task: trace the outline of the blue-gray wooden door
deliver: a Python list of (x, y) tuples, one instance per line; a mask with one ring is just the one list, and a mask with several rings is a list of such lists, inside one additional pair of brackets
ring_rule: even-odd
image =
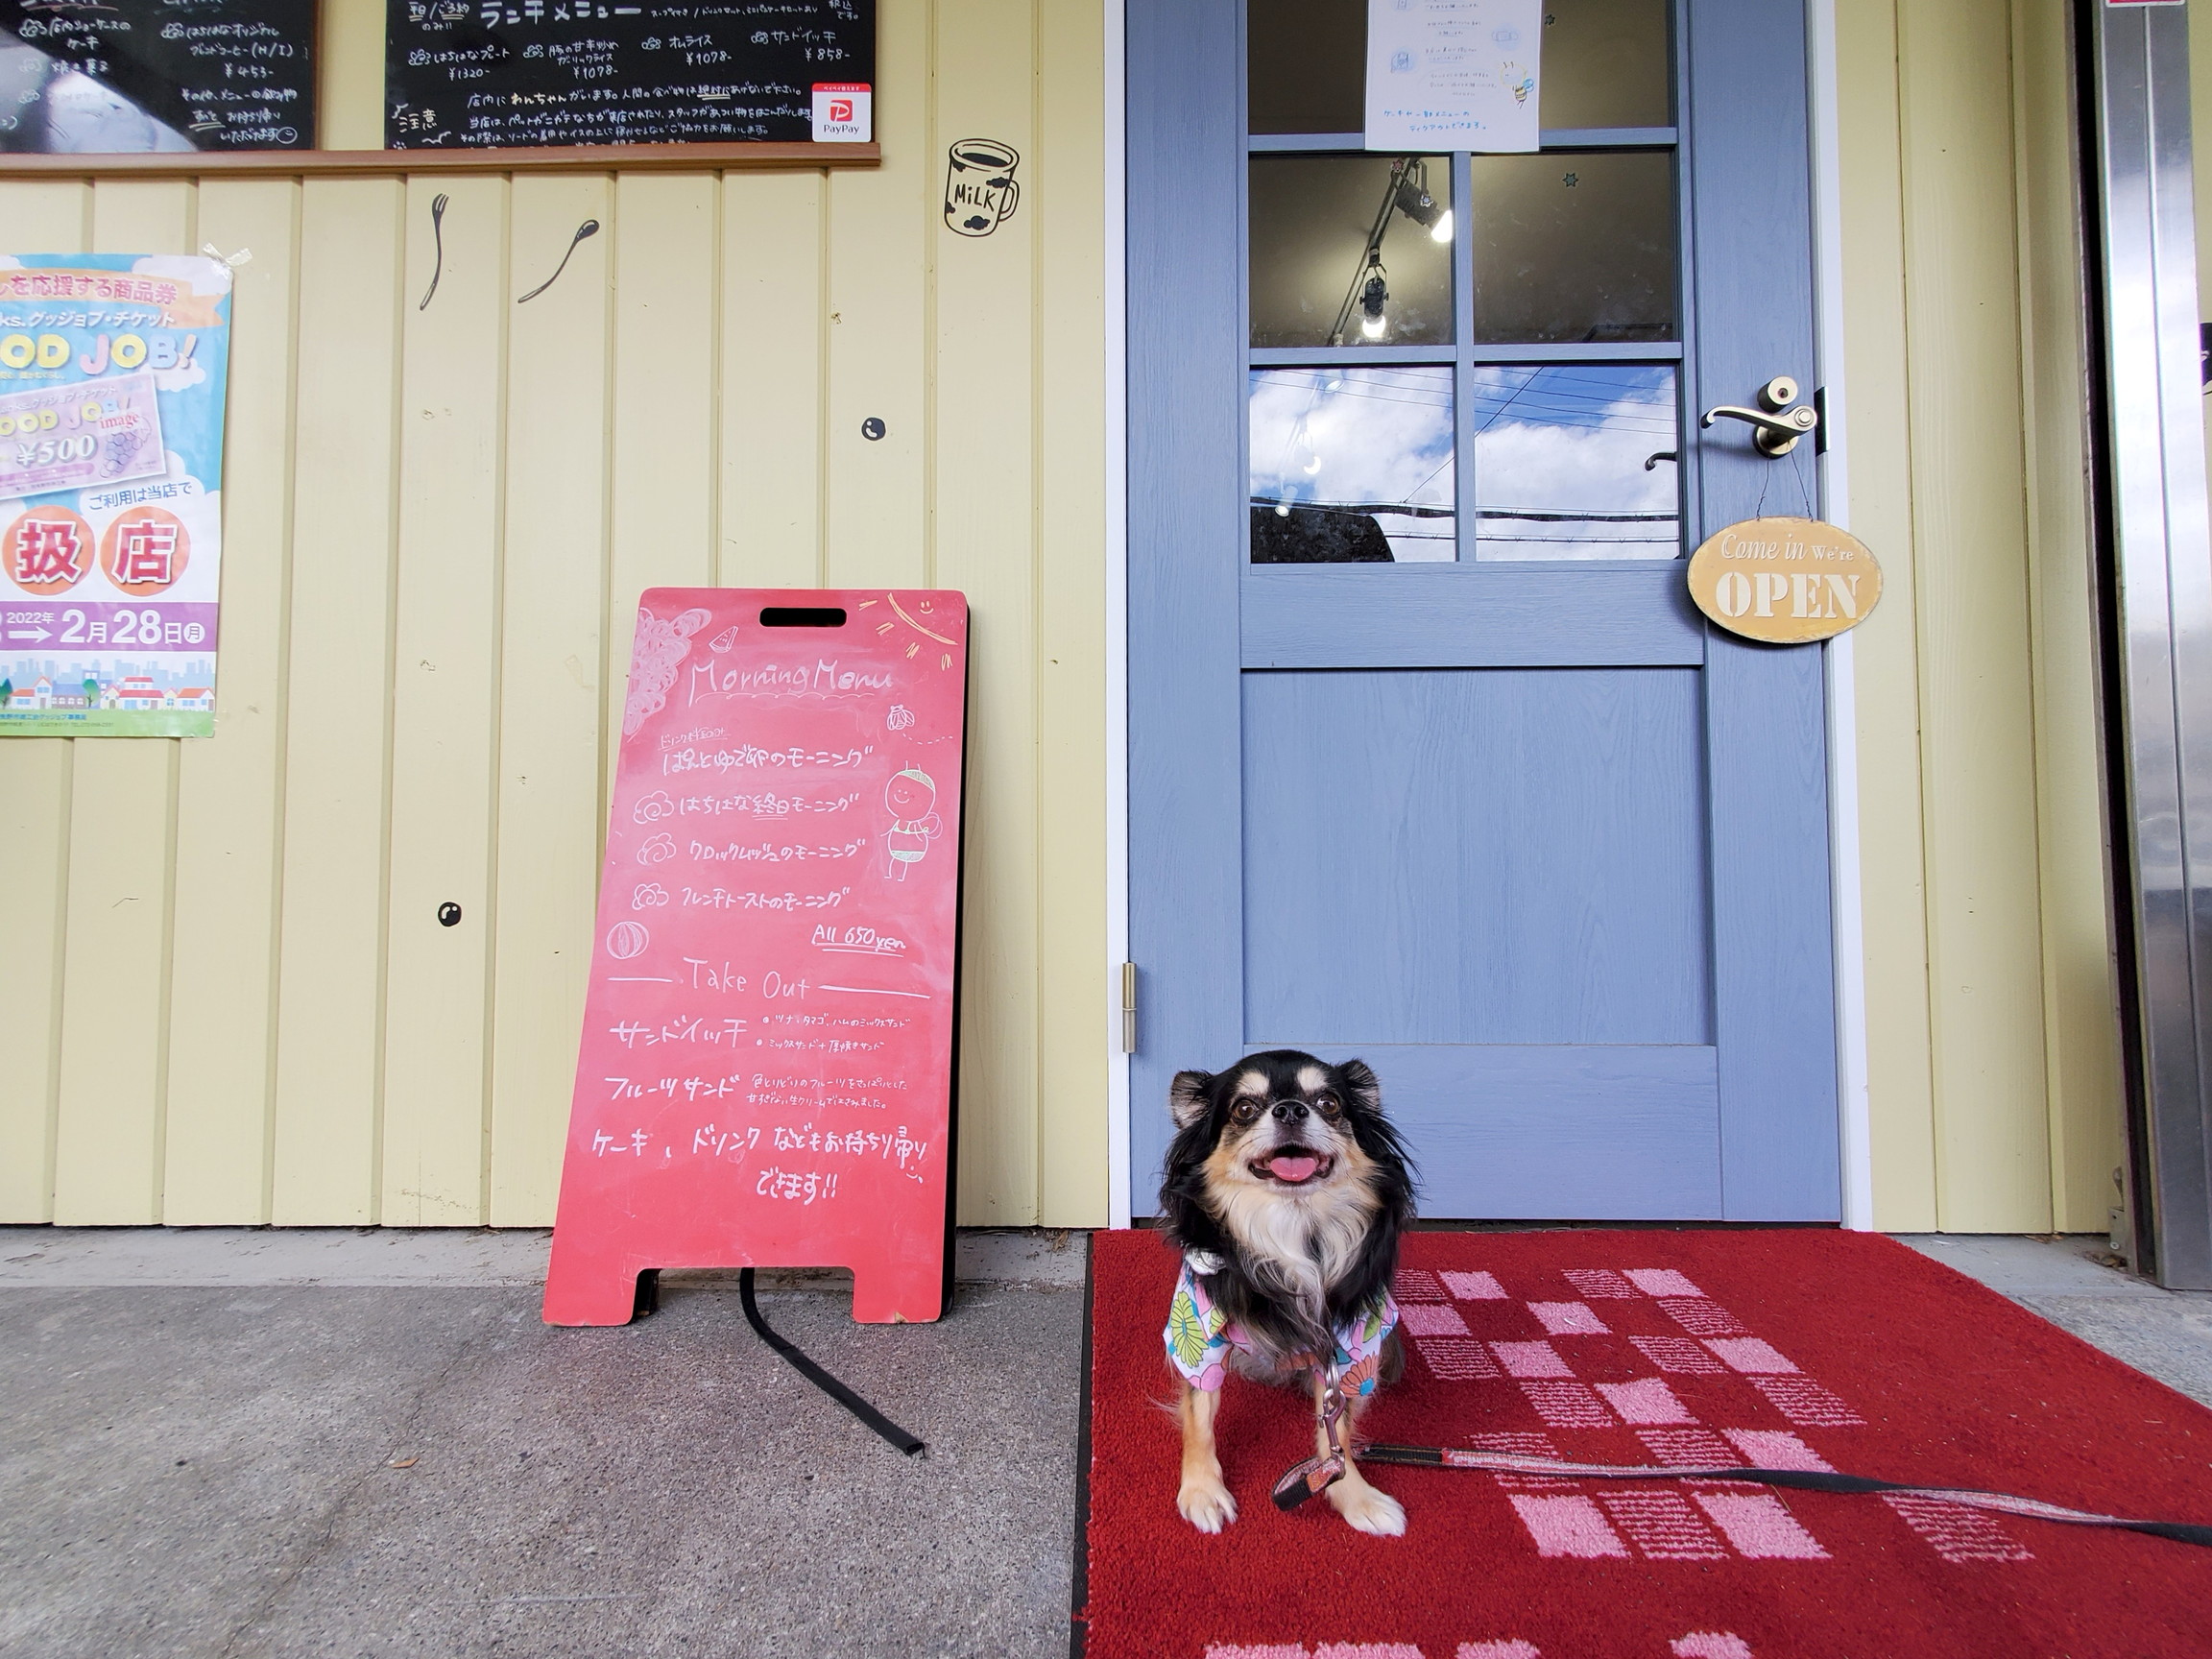
[[(1701, 407), (1747, 403), (1770, 376), (1815, 377), (1804, 8), (1779, 0), (1676, 0), (1672, 12), (1673, 126), (1545, 134), (1569, 186), (1578, 156), (1625, 146), (1671, 157), (1680, 228), (1676, 339), (1622, 344), (1466, 344), (1470, 327), (1424, 359), (1458, 374), (1457, 434), (1467, 443), (1485, 365), (1659, 364), (1674, 375), (1679, 482), (1679, 544), (1659, 556), (1544, 564), (1472, 555), (1479, 501), (1458, 516), (1459, 559), (1434, 563), (1254, 564), (1256, 492), (1246, 419), (1270, 365), (1345, 360), (1255, 348), (1247, 318), (1246, 200), (1252, 155), (1298, 144), (1246, 135), (1241, 0), (1129, 0), (1127, 11), (1130, 917), (1141, 1012), (1132, 1083), (1134, 1209), (1149, 1213), (1169, 1128), (1164, 1098), (1172, 1072), (1278, 1045), (1370, 1061), (1421, 1165), (1424, 1214), (1436, 1217), (1836, 1219), (1839, 1204), (1823, 688), (1820, 647), (1761, 648), (1709, 627), (1687, 601), (1680, 554), (1715, 527), (1763, 512), (1807, 512), (1812, 445), (1779, 463), (1757, 454), (1741, 425), (1698, 431)], [(1448, 161), (1460, 212), (1477, 218), (1464, 156)], [(1358, 361), (1411, 362), (1407, 347)]]

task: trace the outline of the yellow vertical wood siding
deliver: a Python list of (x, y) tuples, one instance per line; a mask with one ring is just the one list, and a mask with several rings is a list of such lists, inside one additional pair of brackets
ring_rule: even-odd
[[(541, 1224), (551, 1218), (572, 1077), (606, 791), (637, 590), (652, 584), (954, 586), (974, 613), (961, 1129), (961, 1219), (981, 1225), (1105, 1220), (1102, 17), (1092, 6), (882, 0), (878, 115), (881, 168), (832, 172), (0, 183), (4, 252), (246, 250), (233, 311), (219, 718), (211, 740), (0, 741), (0, 1219), (57, 1222)], [(1021, 150), (1022, 210), (990, 239), (954, 237), (940, 221), (945, 145), (976, 135)], [(381, 5), (331, 0), (324, 23), (333, 142), (372, 146)], [(524, 305), (587, 218), (600, 222), (553, 288)], [(430, 211), (444, 194), (442, 271)]]
[(2022, 301), (2021, 331), (2029, 522), (2029, 593), (2037, 770), (2036, 803), (2052, 1226), (2063, 1231), (2105, 1232), (2120, 1191), (2114, 1176), (2126, 1154), (2108, 887), (2087, 497), (2085, 378), (2089, 371), (2080, 278), (2083, 255), (2075, 186), (2070, 39), (2061, 9), (2034, 0), (2012, 0), (2014, 133)]
[[(0, 184), (6, 251), (246, 249), (234, 310), (220, 714), (212, 740), (0, 741), (0, 1219), (96, 1222), (543, 1223), (556, 1196), (615, 723), (637, 589), (652, 584), (959, 586), (974, 606), (960, 1209), (969, 1223), (1099, 1223), (1106, 1210), (1103, 18), (1091, 4), (882, 0), (878, 170), (774, 174)], [(2101, 1230), (2121, 1142), (2108, 977), (2081, 469), (2080, 349), (2062, 15), (2040, 0), (1837, 0), (1851, 523), (1886, 561), (1889, 596), (1855, 637), (1875, 1217), (1885, 1227)], [(382, 0), (325, 0), (329, 141), (375, 145)], [(954, 237), (940, 223), (945, 146), (976, 135), (1021, 150), (1022, 210), (989, 239)], [(524, 305), (587, 218), (600, 222), (554, 288)], [(430, 212), (447, 195), (438, 296)]]
[(1857, 716), (1876, 1224), (1889, 1229), (2104, 1231), (2122, 1138), (2116, 1035), (2109, 991), (2083, 461), (2080, 316), (2063, 10), (2031, 0), (1837, 0), (1850, 516), (1890, 572), (1884, 604), (1857, 635)]

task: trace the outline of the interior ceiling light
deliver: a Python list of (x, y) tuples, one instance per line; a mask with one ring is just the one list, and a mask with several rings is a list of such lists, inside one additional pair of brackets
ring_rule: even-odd
[(1362, 335), (1369, 340), (1382, 339), (1387, 327), (1385, 310), (1389, 296), (1385, 276), (1378, 263), (1371, 267), (1360, 297), (1359, 305), (1362, 314), (1360, 327)]
[(1407, 170), (1400, 176), (1394, 198), (1395, 204), (1400, 211), (1429, 230), (1432, 241), (1446, 245), (1452, 240), (1453, 225), (1451, 208), (1436, 201), (1427, 188), (1424, 164), (1417, 170)]
[(1435, 243), (1450, 244), (1453, 234), (1453, 212), (1428, 189), (1426, 158), (1408, 156), (1393, 163), (1362, 252), (1329, 337), (1332, 345), (1343, 345), (1355, 313), (1358, 316), (1360, 336), (1371, 343), (1384, 340), (1388, 326), (1385, 314), (1389, 294), (1381, 257), (1381, 248), (1395, 215), (1401, 212), (1428, 229)]

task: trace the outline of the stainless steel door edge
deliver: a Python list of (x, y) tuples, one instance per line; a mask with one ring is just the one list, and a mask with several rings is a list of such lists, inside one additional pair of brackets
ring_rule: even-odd
[(2168, 1286), (2212, 1288), (2212, 522), (2208, 522), (2200, 379), (2185, 7), (2114, 7), (2092, 0), (2079, 13), (2092, 33), (2101, 248), (2115, 615), (2119, 654), (2117, 731), (2128, 783), (2115, 827), (2128, 841), (2137, 985), (2145, 1171), (2154, 1273)]

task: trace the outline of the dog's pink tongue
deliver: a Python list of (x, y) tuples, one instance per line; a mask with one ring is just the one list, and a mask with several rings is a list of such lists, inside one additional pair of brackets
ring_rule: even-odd
[(1319, 1159), (1310, 1155), (1298, 1155), (1283, 1154), (1271, 1159), (1268, 1166), (1277, 1178), (1293, 1183), (1303, 1182), (1312, 1176), (1319, 1166)]

